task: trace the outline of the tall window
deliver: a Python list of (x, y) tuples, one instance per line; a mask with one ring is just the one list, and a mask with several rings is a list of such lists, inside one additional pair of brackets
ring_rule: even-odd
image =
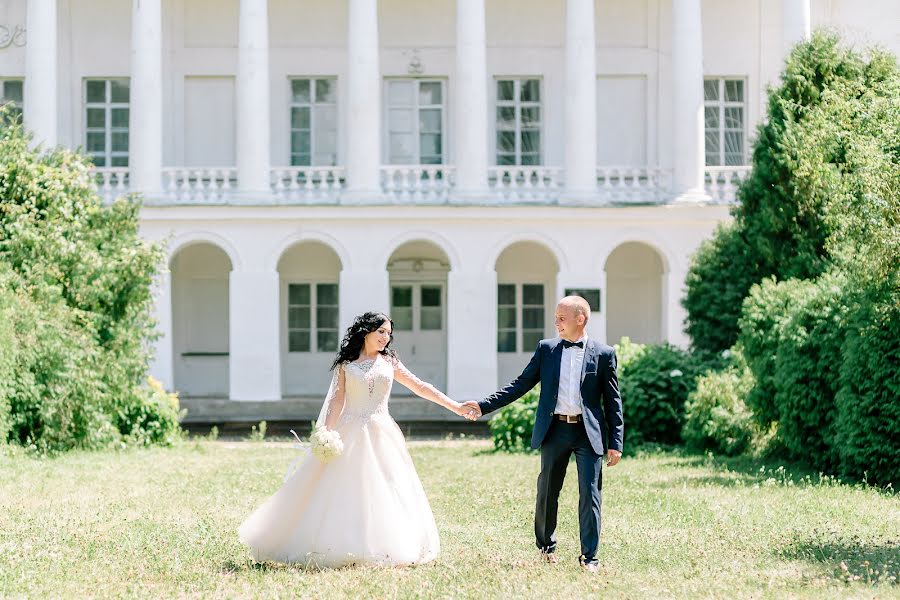
[(388, 79), (386, 83), (387, 89), (387, 111), (388, 153), (389, 164), (443, 164), (445, 155), (444, 132), (445, 109), (444, 104), (444, 82), (440, 80), (426, 80)]
[(542, 165), (542, 147), (541, 132), (542, 128), (541, 83), (540, 79), (498, 79), (497, 84), (496, 121), (496, 165)]
[(291, 165), (306, 166), (333, 166), (337, 164), (337, 83), (335, 78), (293, 78), (291, 82), (291, 99), (290, 112), (291, 134)]
[(745, 149), (745, 116), (746, 112), (745, 91), (745, 82), (741, 79), (709, 78), (704, 80), (705, 132), (706, 164), (710, 166), (733, 166), (746, 164)]
[(544, 336), (545, 311), (544, 302), (544, 286), (540, 284), (498, 284), (498, 335), (497, 352), (527, 352), (533, 350)]
[(11, 120), (16, 118), (21, 121), (23, 106), (23, 79), (5, 79), (0, 81), (0, 105), (5, 105), (9, 104), (9, 112), (7, 118)]
[(87, 79), (85, 83), (85, 149), (92, 158), (95, 165), (99, 167), (128, 167), (129, 129), (129, 79)]
[(288, 285), (288, 352), (336, 352), (338, 344), (338, 285), (333, 283), (300, 283)]

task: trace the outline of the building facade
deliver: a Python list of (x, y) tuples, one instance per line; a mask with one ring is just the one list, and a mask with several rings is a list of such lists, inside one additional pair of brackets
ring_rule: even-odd
[(395, 345), (407, 366), (460, 401), (482, 397), (520, 372), (540, 338), (552, 336), (555, 300), (575, 289), (592, 303), (589, 335), (612, 344), (625, 334), (635, 341), (686, 344), (680, 300), (691, 254), (727, 215), (738, 182), (746, 176), (750, 139), (765, 110), (765, 86), (776, 81), (788, 49), (819, 25), (836, 28), (852, 42), (899, 48), (900, 5), (892, 0), (431, 0), (0, 0), (0, 93), (18, 106), (37, 143), (82, 147), (95, 161), (100, 192), (110, 198), (133, 191), (143, 194), (142, 235), (167, 244), (169, 262), (156, 287), (159, 338), (152, 374), (184, 397), (262, 401), (321, 396), (330, 381), (328, 370), (343, 331), (355, 315), (373, 309), (389, 311), (395, 322)]

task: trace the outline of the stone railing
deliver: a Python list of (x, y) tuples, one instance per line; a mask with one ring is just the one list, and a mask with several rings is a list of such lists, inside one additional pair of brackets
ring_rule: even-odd
[(128, 193), (129, 189), (129, 167), (100, 167), (94, 168), (95, 178), (98, 193), (108, 202)]
[(345, 167), (334, 166), (330, 167), (291, 166), (289, 167), (273, 167), (271, 171), (271, 184), (273, 195), (290, 203), (312, 203), (335, 202), (345, 184)]
[(563, 169), (559, 167), (535, 166), (493, 166), (488, 168), (488, 181), (490, 189), (501, 202), (522, 202), (541, 203), (554, 202), (558, 199), (562, 186)]
[(598, 191), (603, 201), (607, 203), (652, 203), (657, 204), (664, 203), (667, 199), (671, 185), (671, 170), (656, 167), (597, 166), (597, 181)]
[(399, 203), (442, 203), (447, 201), (449, 193), (454, 184), (455, 168), (451, 166), (441, 165), (383, 165), (381, 169), (381, 182), (383, 193), (387, 198)]
[(237, 190), (237, 169), (233, 167), (164, 167), (162, 171), (162, 189), (164, 194), (171, 196), (174, 200), (194, 202), (212, 202), (221, 201), (224, 195)]
[(745, 180), (749, 175), (751, 170), (751, 166), (733, 166), (729, 167), (707, 166), (704, 171), (705, 188), (714, 203), (736, 203), (736, 191), (741, 182)]

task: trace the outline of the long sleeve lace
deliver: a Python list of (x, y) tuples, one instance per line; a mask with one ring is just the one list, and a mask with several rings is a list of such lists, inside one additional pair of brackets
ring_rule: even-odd
[(395, 380), (402, 384), (415, 394), (423, 398), (431, 401), (453, 412), (458, 414), (461, 404), (454, 401), (437, 389), (431, 384), (424, 381), (419, 378), (405, 367), (398, 359), (393, 359)]
[(342, 414), (345, 403), (345, 384), (346, 380), (345, 373), (345, 366), (342, 364), (335, 368), (329, 395), (326, 399), (327, 407), (325, 417), (325, 427), (334, 430)]

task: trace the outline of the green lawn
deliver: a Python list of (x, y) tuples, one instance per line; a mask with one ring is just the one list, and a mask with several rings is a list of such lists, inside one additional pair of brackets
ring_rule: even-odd
[(576, 482), (572, 463), (561, 503), (559, 566), (540, 564), (531, 534), (537, 456), (489, 454), (487, 442), (410, 442), (410, 448), (433, 508), (441, 536), (442, 552), (437, 562), (421, 567), (390, 569), (352, 568), (319, 572), (272, 564), (254, 564), (236, 539), (235, 528), (254, 507), (276, 489), (295, 452), (287, 443), (190, 441), (175, 448), (105, 453), (75, 453), (48, 460), (0, 452), (0, 597), (308, 597), (573, 598), (594, 597), (900, 597), (900, 497), (782, 469), (775, 464), (732, 462), (668, 453), (626, 457), (618, 467), (605, 470), (601, 576), (582, 573), (577, 566)]

